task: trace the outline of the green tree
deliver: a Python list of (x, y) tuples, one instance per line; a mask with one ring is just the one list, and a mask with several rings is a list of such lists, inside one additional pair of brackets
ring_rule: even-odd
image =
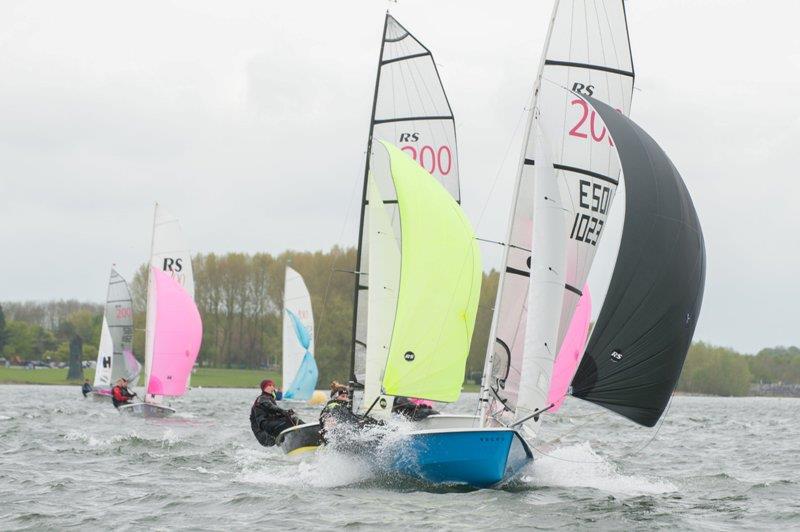
[(7, 339), (6, 322), (5, 317), (3, 310), (2, 305), (0, 305), (0, 353), (3, 353), (4, 349)]

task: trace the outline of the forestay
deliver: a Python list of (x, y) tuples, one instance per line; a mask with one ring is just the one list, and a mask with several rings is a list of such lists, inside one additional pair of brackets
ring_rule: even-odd
[(460, 207), (446, 189), (418, 164), (396, 147), (387, 142), (382, 142), (390, 156), (391, 174), (397, 195), (401, 233), (399, 290), (383, 385), (386, 395), (407, 396), (445, 402), (455, 401), (460, 394), (478, 306), (482, 276), (482, 268), (479, 249), (469, 222)]
[(690, 196), (680, 175), (665, 153), (645, 131), (611, 107), (589, 97), (588, 101), (607, 126), (616, 144), (626, 181), (625, 216), (619, 251), (607, 294), (582, 361), (573, 381), (573, 395), (600, 405), (645, 426), (653, 426), (661, 416), (677, 383), (696, 325), (703, 297), (706, 258), (703, 234)]
[(619, 179), (619, 163), (613, 155), (613, 141), (589, 106), (576, 93), (594, 95), (625, 114), (629, 113), (634, 75), (623, 2), (619, 0), (564, 0), (556, 3), (533, 97), (533, 105), (524, 142), (525, 149), (512, 203), (509, 231), (497, 299), (485, 374), (483, 398), (489, 401), (489, 412), (513, 412), (517, 407), (527, 323), (527, 299), (530, 275), (533, 208), (533, 172), (526, 171), (536, 163), (530, 125), (535, 116), (552, 147), (552, 158), (568, 219), (563, 237), (566, 241), (566, 262), (556, 352), (560, 347), (587, 277)]
[(310, 398), (315, 388), (318, 375), (317, 367), (313, 357), (314, 349), (314, 326), (313, 313), (310, 295), (301, 275), (287, 265), (285, 275), (284, 291), (283, 348), (282, 369), (283, 397), (287, 399), (306, 400)]
[[(452, 112), (431, 52), (393, 17), (387, 13), (382, 39), (367, 146), (367, 156), (362, 197), (358, 243), (351, 362), (351, 380), (364, 384), (367, 335), (369, 272), (369, 237), (367, 203), (368, 188), (367, 181), (370, 171), (378, 162), (373, 160), (372, 139), (383, 139), (393, 143), (430, 173), (456, 200), (460, 200), (458, 163), (455, 126)], [(398, 226), (397, 197), (387, 169), (373, 172), (378, 194), (382, 197), (388, 217), (396, 231)]]

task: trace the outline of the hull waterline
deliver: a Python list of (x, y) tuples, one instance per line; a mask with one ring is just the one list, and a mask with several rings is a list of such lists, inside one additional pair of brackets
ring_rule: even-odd
[(502, 485), (515, 477), (534, 459), (529, 446), (515, 429), (485, 429), (446, 429), (415, 431), (409, 434), (391, 458), (390, 470), (405, 476), (437, 484), (464, 484), (481, 488)]

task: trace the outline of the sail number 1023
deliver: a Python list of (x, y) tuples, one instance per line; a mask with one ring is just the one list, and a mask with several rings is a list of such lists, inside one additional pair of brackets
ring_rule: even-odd
[(594, 184), (585, 180), (579, 180), (579, 206), (590, 213), (576, 211), (569, 238), (595, 246), (599, 240), (612, 196), (612, 191), (610, 187), (598, 184)]

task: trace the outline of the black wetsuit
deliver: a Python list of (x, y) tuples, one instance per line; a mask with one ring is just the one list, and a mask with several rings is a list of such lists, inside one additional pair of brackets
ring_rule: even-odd
[[(330, 443), (326, 439), (326, 433), (335, 425), (340, 425), (349, 426), (359, 429), (367, 425), (383, 424), (372, 418), (359, 416), (352, 412), (349, 401), (332, 399), (325, 406), (321, 412), (319, 420), (320, 424), (320, 435), (324, 443)], [(369, 442), (353, 439), (354, 441), (347, 443), (355, 452), (361, 451), (360, 447)]]
[(88, 383), (84, 383), (82, 386), (82, 393), (84, 397), (88, 397), (86, 396), (93, 391), (93, 389), (92, 385)]
[(394, 413), (403, 415), (412, 421), (419, 421), (439, 412), (428, 406), (415, 404), (408, 397), (397, 396), (392, 411)]
[(251, 409), (250, 418), (251, 428), (256, 438), (262, 446), (271, 446), (275, 445), (275, 438), (284, 430), (290, 427), (304, 423), (298, 417), (293, 415), (288, 411), (283, 409), (278, 406), (274, 395), (263, 392), (255, 401)]

